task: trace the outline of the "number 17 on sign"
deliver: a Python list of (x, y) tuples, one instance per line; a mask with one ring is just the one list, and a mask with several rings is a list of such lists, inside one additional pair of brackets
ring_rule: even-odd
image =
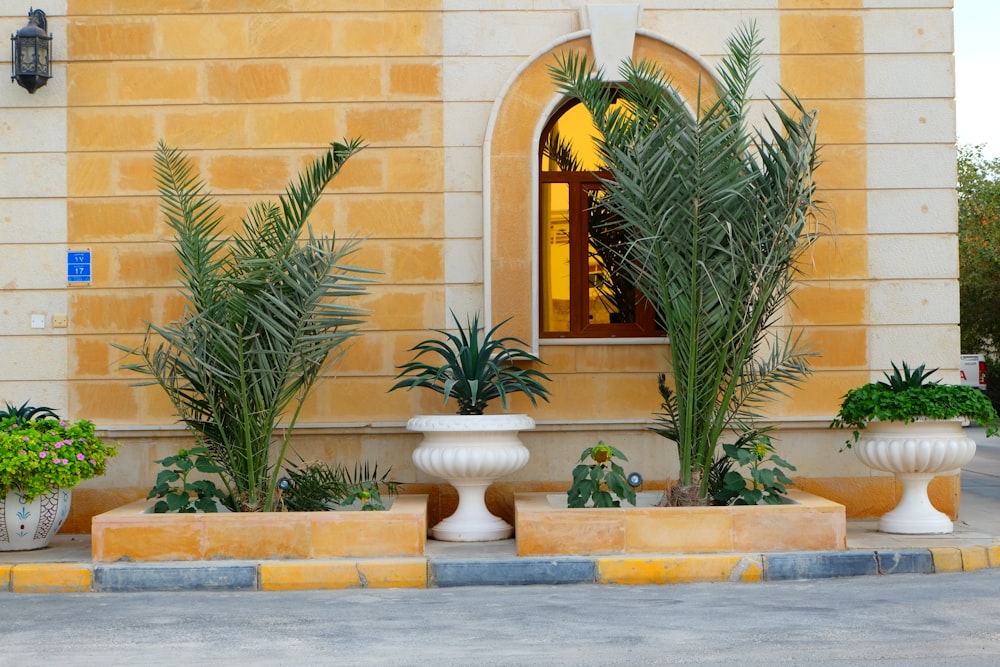
[(91, 254), (90, 250), (70, 250), (67, 254), (67, 279), (69, 283), (90, 283), (92, 274), (91, 271)]

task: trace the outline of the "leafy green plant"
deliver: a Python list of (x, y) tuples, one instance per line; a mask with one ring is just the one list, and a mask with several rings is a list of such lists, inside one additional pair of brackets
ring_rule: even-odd
[[(271, 511), (277, 509), (275, 489), (286, 451), (305, 400), (330, 363), (342, 355), (343, 344), (355, 334), (368, 313), (353, 303), (366, 292), (369, 270), (344, 263), (358, 243), (315, 235), (308, 219), (326, 186), (362, 147), (360, 140), (334, 144), (289, 185), (278, 203), (262, 202), (252, 206), (230, 239), (225, 237), (219, 202), (212, 198), (183, 153), (160, 142), (155, 157), (155, 173), (166, 223), (173, 229), (185, 310), (178, 320), (162, 325), (148, 323), (145, 338), (137, 348), (117, 346), (140, 360), (123, 367), (148, 376), (165, 391), (181, 420), (221, 468), (224, 485), (238, 511)], [(288, 423), (281, 438), (274, 437), (279, 418)]]
[[(997, 413), (988, 397), (981, 391), (973, 387), (958, 385), (950, 385), (927, 381), (927, 377), (934, 372), (925, 373), (922, 365), (911, 372), (904, 362), (902, 376), (893, 362), (894, 376), (884, 373), (886, 381), (873, 382), (850, 390), (843, 397), (840, 410), (831, 424), (832, 428), (849, 428), (853, 430), (851, 438), (845, 443), (849, 449), (871, 421), (893, 421), (909, 423), (922, 419), (943, 420), (963, 418), (976, 421), (985, 428), (988, 436), (996, 435), (1000, 430)], [(914, 379), (919, 376), (919, 383)]]
[[(83, 480), (105, 474), (107, 458), (117, 455), (117, 448), (106, 444), (95, 434), (95, 425), (86, 419), (71, 423), (56, 418), (26, 419), (8, 416), (0, 418), (0, 496), (17, 489), (27, 501), (58, 488), (71, 488)], [(44, 408), (40, 411), (22, 410), (21, 414), (54, 414), (50, 409)]]
[(680, 487), (694, 487), (695, 502), (706, 502), (711, 468), (722, 432), (752, 422), (767, 399), (808, 377), (812, 354), (794, 329), (773, 329), (790, 298), (801, 257), (815, 239), (814, 171), (818, 165), (814, 114), (788, 93), (786, 103), (773, 102), (763, 130), (749, 128), (750, 89), (760, 62), (761, 39), (755, 25), (739, 29), (728, 41), (714, 95), (702, 94), (690, 105), (670, 82), (670, 75), (648, 61), (623, 63), (616, 89), (608, 88), (585, 56), (571, 54), (560, 57), (550, 72), (560, 92), (583, 103), (592, 119), (598, 156), (611, 175), (600, 179), (606, 195), (600, 200), (627, 238), (619, 247), (604, 250), (620, 255), (616, 263), (645, 297), (670, 338), (671, 385), (656, 432), (677, 443)]
[[(622, 500), (634, 506), (636, 501), (635, 490), (629, 485), (623, 468), (615, 459), (627, 462), (627, 458), (621, 451), (601, 441), (597, 445), (583, 450), (578, 464), (573, 471), (573, 483), (567, 494), (568, 507), (573, 508), (587, 507), (589, 503), (594, 507), (620, 507)], [(584, 463), (588, 458), (592, 460), (590, 464)]]
[(287, 467), (287, 477), (282, 478), (279, 483), (282, 493), (282, 503), (284, 508), (290, 511), (326, 511), (353, 505), (357, 501), (361, 502), (361, 511), (384, 510), (385, 506), (382, 499), (384, 487), (386, 496), (397, 496), (402, 483), (389, 479), (390, 469), (379, 475), (377, 463), (370, 469), (368, 463), (356, 464), (352, 473), (344, 465), (339, 463), (332, 466), (324, 462), (304, 462), (300, 465)]
[[(785, 503), (786, 485), (792, 485), (792, 480), (781, 470), (796, 471), (795, 467), (779, 456), (775, 454), (771, 440), (767, 435), (759, 434), (756, 438), (741, 438), (735, 443), (723, 443), (724, 457), (731, 465), (721, 465), (725, 470), (712, 494), (714, 503), (718, 505), (755, 505), (760, 503), (771, 504)], [(739, 471), (731, 469), (733, 462), (741, 467), (749, 467), (749, 482)]]
[(193, 471), (208, 474), (221, 474), (224, 469), (213, 462), (209, 451), (203, 447), (196, 447), (188, 450), (182, 449), (175, 455), (156, 461), (166, 469), (159, 471), (155, 485), (146, 498), (161, 498), (153, 507), (154, 513), (194, 513), (199, 512), (212, 513), (217, 512), (219, 503), (231, 508), (233, 503), (232, 498), (211, 481), (203, 479), (188, 481), (188, 477)]
[[(396, 377), (398, 381), (389, 391), (404, 388), (425, 387), (443, 395), (445, 405), (451, 396), (458, 402), (460, 415), (481, 415), (491, 400), (499, 398), (503, 409), (507, 410), (507, 394), (523, 392), (536, 407), (538, 398), (548, 401), (549, 389), (542, 383), (550, 378), (537, 369), (519, 367), (517, 363), (543, 363), (536, 356), (516, 346), (525, 344), (515, 337), (495, 338), (495, 334), (507, 319), (482, 334), (478, 315), (472, 316), (463, 326), (452, 311), (452, 317), (458, 330), (457, 334), (435, 329), (445, 340), (430, 339), (422, 341), (409, 350), (417, 352), (413, 360), (397, 367), (402, 370)], [(438, 364), (421, 360), (426, 353), (440, 360)]]

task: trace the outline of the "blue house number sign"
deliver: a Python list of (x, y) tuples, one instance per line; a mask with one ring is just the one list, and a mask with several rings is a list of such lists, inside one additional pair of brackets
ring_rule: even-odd
[(69, 251), (67, 254), (67, 279), (69, 283), (91, 283), (91, 252), (87, 250), (85, 251)]

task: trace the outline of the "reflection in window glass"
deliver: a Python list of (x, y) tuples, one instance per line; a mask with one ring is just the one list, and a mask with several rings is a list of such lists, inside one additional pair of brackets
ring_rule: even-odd
[(541, 225), (543, 232), (541, 255), (542, 272), (546, 279), (542, 281), (542, 326), (544, 330), (558, 332), (568, 332), (570, 328), (570, 275), (569, 210), (568, 185), (564, 183), (548, 183), (543, 185), (541, 191), (542, 203), (541, 210), (542, 216)]
[(600, 178), (608, 176), (598, 156), (590, 118), (583, 105), (573, 104), (565, 107), (550, 121), (541, 139), (539, 182), (540, 258), (540, 335), (555, 337), (602, 337), (658, 335), (650, 309), (620, 268), (626, 240), (610, 211), (601, 205), (603, 194)]

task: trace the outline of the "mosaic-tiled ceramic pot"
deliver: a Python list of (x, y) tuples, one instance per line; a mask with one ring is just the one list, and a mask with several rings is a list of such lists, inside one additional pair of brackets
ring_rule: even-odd
[(11, 551), (41, 549), (47, 546), (66, 520), (70, 507), (71, 489), (60, 489), (40, 495), (29, 501), (24, 496), (19, 489), (13, 489), (7, 495), (0, 507), (0, 551)]

